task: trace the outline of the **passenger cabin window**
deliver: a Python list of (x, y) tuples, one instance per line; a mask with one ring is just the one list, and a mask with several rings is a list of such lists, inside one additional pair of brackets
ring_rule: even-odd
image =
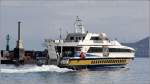
[(125, 49), (117, 48), (109, 48), (109, 52), (133, 52), (129, 49)]
[(98, 52), (96, 53), (101, 52), (102, 52), (102, 48), (100, 47), (90, 47), (90, 50), (89, 48), (88, 53), (93, 53)]
[(91, 40), (100, 40), (100, 38), (98, 37), (91, 37), (90, 41)]
[[(101, 47), (90, 47), (88, 51), (88, 53), (98, 53), (103, 52), (103, 48)], [(108, 51), (111, 52), (132, 52), (132, 50), (128, 49), (115, 48), (109, 48)]]

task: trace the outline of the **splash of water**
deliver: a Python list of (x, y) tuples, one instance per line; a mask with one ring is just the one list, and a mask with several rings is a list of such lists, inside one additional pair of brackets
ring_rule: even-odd
[(19, 67), (10, 66), (6, 68), (6, 65), (4, 69), (4, 67), (1, 67), (0, 72), (1, 73), (23, 73), (36, 72), (65, 72), (74, 71), (71, 69), (63, 68), (59, 68), (59, 67), (54, 65), (50, 65), (36, 66), (35, 65), (29, 66), (29, 65), (27, 66), (28, 65)]

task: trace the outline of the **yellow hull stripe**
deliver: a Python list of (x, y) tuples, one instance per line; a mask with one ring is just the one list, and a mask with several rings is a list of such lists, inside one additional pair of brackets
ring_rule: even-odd
[(110, 64), (128, 64), (128, 63), (130, 59), (100, 59), (92, 60), (94, 59), (90, 60), (85, 60), (87, 59), (83, 60), (77, 59), (72, 59), (74, 60), (69, 60), (68, 65), (102, 65), (100, 64), (104, 65), (107, 64), (105, 65)]

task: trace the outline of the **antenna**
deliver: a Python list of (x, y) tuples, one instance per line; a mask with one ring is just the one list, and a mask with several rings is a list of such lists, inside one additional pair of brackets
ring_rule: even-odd
[(60, 33), (60, 41), (62, 38), (62, 28), (59, 29)]

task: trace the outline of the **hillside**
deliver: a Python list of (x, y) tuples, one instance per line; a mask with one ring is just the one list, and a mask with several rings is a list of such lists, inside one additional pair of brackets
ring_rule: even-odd
[(149, 37), (147, 37), (139, 41), (132, 43), (121, 43), (127, 46), (132, 47), (136, 50), (136, 52), (135, 56), (138, 57), (149, 57)]

